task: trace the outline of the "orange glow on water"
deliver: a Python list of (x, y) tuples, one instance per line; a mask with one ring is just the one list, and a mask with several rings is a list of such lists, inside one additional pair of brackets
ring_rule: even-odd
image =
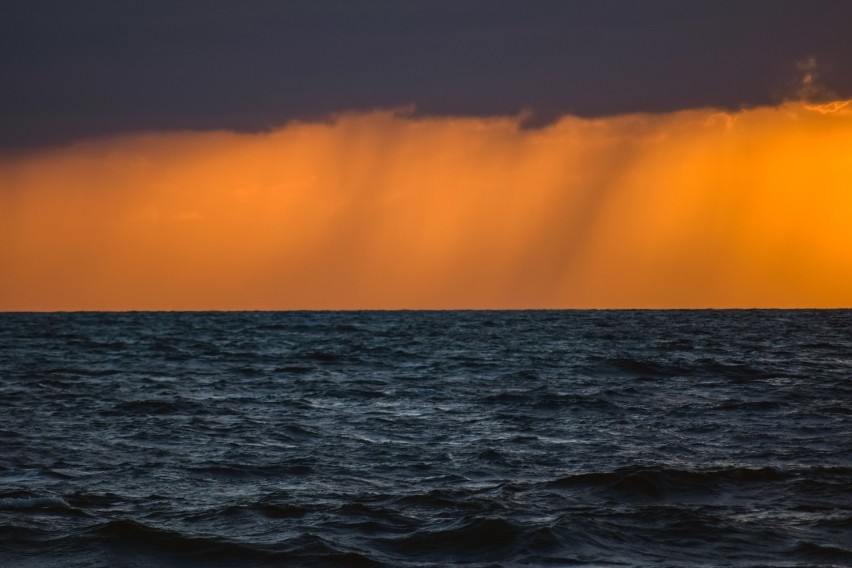
[(852, 106), (840, 101), (826, 105), (791, 104), (728, 113), (705, 109), (658, 115), (630, 115), (590, 120), (567, 116), (543, 130), (523, 130), (516, 118), (413, 118), (391, 112), (345, 115), (324, 123), (294, 123), (267, 134), (205, 133), (149, 134), (91, 141), (0, 160), (0, 310), (109, 309), (566, 308), (575, 307), (852, 307)]

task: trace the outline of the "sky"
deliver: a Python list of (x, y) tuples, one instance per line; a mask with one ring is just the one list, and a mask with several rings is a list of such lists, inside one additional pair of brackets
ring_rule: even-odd
[(353, 2), (349, 1), (59, 2), (10, 0), (0, 25), (0, 310), (852, 307), (852, 85), (852, 3), (844, 1), (553, 1)]

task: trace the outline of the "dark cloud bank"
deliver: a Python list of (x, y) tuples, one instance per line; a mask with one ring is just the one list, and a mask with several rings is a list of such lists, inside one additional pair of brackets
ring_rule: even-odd
[(794, 94), (803, 62), (817, 61), (820, 85), (839, 96), (852, 96), (852, 3), (845, 0), (679, 1), (504, 1), (461, 0), (424, 2), (326, 0), (229, 2), (221, 1), (68, 1), (6, 0), (0, 22), (0, 143), (4, 148), (59, 143), (85, 136), (142, 130), (227, 128), (258, 131), (297, 118), (318, 118), (334, 112), (415, 105), (419, 114), (479, 115), (533, 113), (533, 125), (565, 112), (586, 116), (712, 106), (731, 108), (774, 103)]

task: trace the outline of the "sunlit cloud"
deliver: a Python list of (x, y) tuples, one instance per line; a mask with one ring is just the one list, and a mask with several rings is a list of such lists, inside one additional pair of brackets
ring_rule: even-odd
[(848, 106), (852, 100), (845, 100), (843, 101), (834, 101), (829, 103), (823, 104), (806, 105), (806, 109), (824, 114), (831, 114), (841, 112), (849, 112)]
[(543, 129), (523, 128), (523, 117), (471, 118), (425, 118), (392, 111), (341, 115), (322, 123), (292, 123), (267, 134), (207, 133), (157, 133), (95, 140), (0, 160), (0, 309), (215, 309), (832, 306), (852, 306), (852, 117), (846, 100), (820, 104), (797, 103), (725, 113), (711, 109), (590, 119), (565, 116)]

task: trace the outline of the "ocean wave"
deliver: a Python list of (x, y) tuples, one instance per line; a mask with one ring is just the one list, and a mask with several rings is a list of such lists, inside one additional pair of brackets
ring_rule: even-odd
[(708, 312), (520, 312), (0, 314), (0, 442), (0, 565), (39, 568), (50, 566), (145, 566), (238, 568), (261, 566), (389, 566), (409, 568), (571, 565), (602, 566), (848, 566), (852, 501), (852, 458), (849, 453), (852, 361), (852, 311)]
[[(590, 473), (580, 473), (562, 477), (550, 481), (548, 485), (559, 488), (590, 488), (615, 492), (625, 496), (661, 498), (668, 495), (690, 493), (698, 495), (716, 491), (722, 486), (734, 486), (786, 482), (800, 477), (801, 473), (790, 471), (782, 471), (772, 467), (756, 468), (733, 468), (709, 470), (684, 470), (662, 467), (631, 466), (608, 472)], [(811, 475), (817, 472), (811, 471)]]

